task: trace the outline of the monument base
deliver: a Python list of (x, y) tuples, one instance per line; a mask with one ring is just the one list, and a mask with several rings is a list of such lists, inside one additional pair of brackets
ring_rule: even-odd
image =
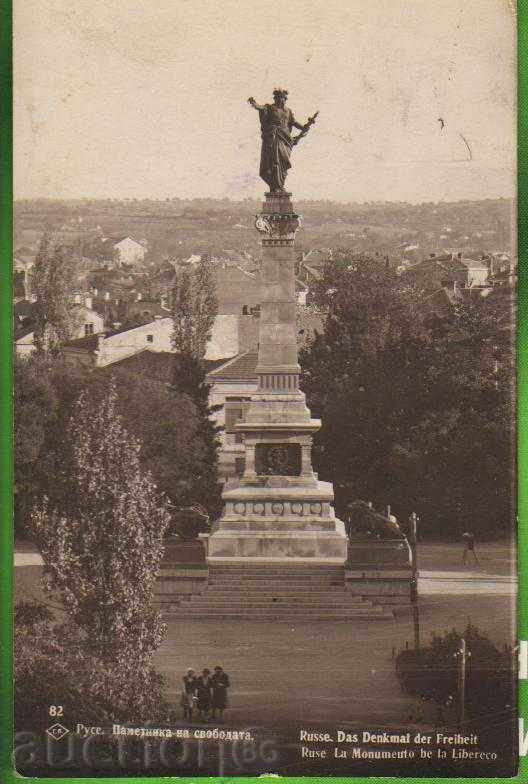
[(347, 544), (343, 524), (337, 520), (335, 530), (326, 532), (300, 531), (253, 531), (216, 531), (209, 537), (209, 551), (207, 557), (207, 563), (235, 561), (283, 563), (294, 562), (327, 563), (337, 565), (345, 565)]
[(314, 562), (344, 565), (347, 557), (347, 539), (343, 522), (335, 518), (331, 504), (333, 496), (332, 488), (329, 483), (312, 480), (312, 486), (299, 485), (296, 478), (268, 478), (266, 484), (233, 482), (224, 490), (223, 497), (225, 503), (224, 514), (209, 537), (207, 562), (235, 560), (281, 562)]

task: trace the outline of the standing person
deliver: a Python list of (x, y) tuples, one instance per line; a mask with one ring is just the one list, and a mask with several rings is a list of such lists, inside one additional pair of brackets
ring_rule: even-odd
[(192, 721), (193, 710), (194, 706), (196, 689), (196, 677), (193, 669), (189, 668), (182, 679), (183, 684), (182, 686), (181, 705), (183, 709), (184, 718)]
[(195, 683), (198, 713), (201, 720), (207, 720), (211, 707), (211, 702), (212, 680), (209, 669), (205, 668), (202, 672), (202, 675), (197, 678)]
[(223, 670), (222, 666), (215, 666), (212, 678), (212, 717), (215, 718), (216, 712), (217, 710), (219, 714), (219, 718), (223, 718), (223, 713), (228, 704), (227, 695), (227, 690), (230, 686), (230, 681), (228, 675)]
[(465, 532), (463, 535), (465, 546), (464, 551), (462, 557), (462, 564), (466, 566), (469, 553), (471, 552), (473, 556), (475, 563), (479, 563), (478, 558), (476, 554), (475, 547), (475, 535), (471, 532)]

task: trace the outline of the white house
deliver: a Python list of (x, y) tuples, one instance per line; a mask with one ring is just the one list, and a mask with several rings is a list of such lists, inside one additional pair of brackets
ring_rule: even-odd
[(484, 286), (488, 285), (489, 269), (487, 262), (484, 260), (477, 260), (466, 258), (461, 258), (460, 260), (467, 269), (468, 278), (467, 281), (467, 285), (471, 287), (476, 286)]
[(124, 264), (135, 266), (143, 262), (147, 251), (144, 243), (140, 242), (129, 236), (126, 236), (114, 242), (112, 246), (118, 257), (117, 262), (118, 266)]
[[(125, 359), (146, 350), (156, 352), (173, 353), (171, 339), (173, 327), (172, 317), (156, 317), (153, 321), (130, 328), (104, 334), (90, 333), (68, 342), (63, 348), (63, 354), (67, 360), (93, 367), (103, 367)], [(219, 315), (215, 319), (210, 340), (207, 345), (205, 359), (211, 361), (233, 357), (239, 353), (241, 341), (237, 317), (232, 315)]]
[[(102, 333), (104, 329), (104, 318), (92, 308), (92, 298), (88, 296), (81, 301), (81, 295), (76, 295), (74, 303), (71, 307), (70, 312), (73, 318), (72, 336), (72, 340), (80, 339), (85, 337)], [(19, 335), (15, 340), (15, 348), (17, 355), (26, 357), (33, 353), (35, 349), (34, 342), (34, 332), (30, 325), (26, 331), (22, 330), (18, 331)]]

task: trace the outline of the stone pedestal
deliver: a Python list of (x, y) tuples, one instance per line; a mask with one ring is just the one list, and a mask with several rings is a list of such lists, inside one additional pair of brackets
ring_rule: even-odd
[(343, 523), (335, 518), (332, 505), (333, 491), (330, 483), (319, 481), (312, 468), (311, 451), (313, 433), (320, 427), (320, 420), (312, 419), (299, 385), (300, 368), (297, 354), (294, 238), (299, 225), (299, 216), (294, 212), (290, 193), (268, 193), (255, 224), (262, 237), (260, 332), (257, 372), (259, 383), (243, 422), (235, 427), (244, 437), (246, 462), (243, 476), (226, 484), (223, 491), (224, 511), (209, 539), (208, 561), (293, 561), (344, 564), (347, 554), (347, 541)]

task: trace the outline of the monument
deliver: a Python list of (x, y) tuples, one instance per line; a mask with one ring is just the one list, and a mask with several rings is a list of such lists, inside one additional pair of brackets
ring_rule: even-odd
[[(295, 272), (295, 236), (299, 226), (299, 218), (292, 203), (291, 194), (284, 189), (292, 149), (315, 122), (317, 113), (303, 125), (296, 121), (292, 112), (286, 105), (287, 91), (278, 88), (274, 93), (274, 104), (258, 105), (252, 97), (247, 101), (259, 112), (262, 140), (260, 175), (269, 187), (261, 212), (256, 216), (255, 225), (261, 236), (261, 302), (257, 372), (259, 383), (244, 420), (235, 427), (244, 438), (246, 461), (242, 477), (226, 483), (223, 493), (224, 510), (209, 538), (207, 562), (267, 561), (345, 564), (347, 555), (347, 540), (343, 523), (334, 516), (332, 483), (320, 481), (312, 469), (311, 452), (313, 434), (319, 429), (321, 421), (312, 418), (299, 385), (300, 369), (297, 350)], [(292, 138), (292, 128), (300, 129), (300, 133)]]

